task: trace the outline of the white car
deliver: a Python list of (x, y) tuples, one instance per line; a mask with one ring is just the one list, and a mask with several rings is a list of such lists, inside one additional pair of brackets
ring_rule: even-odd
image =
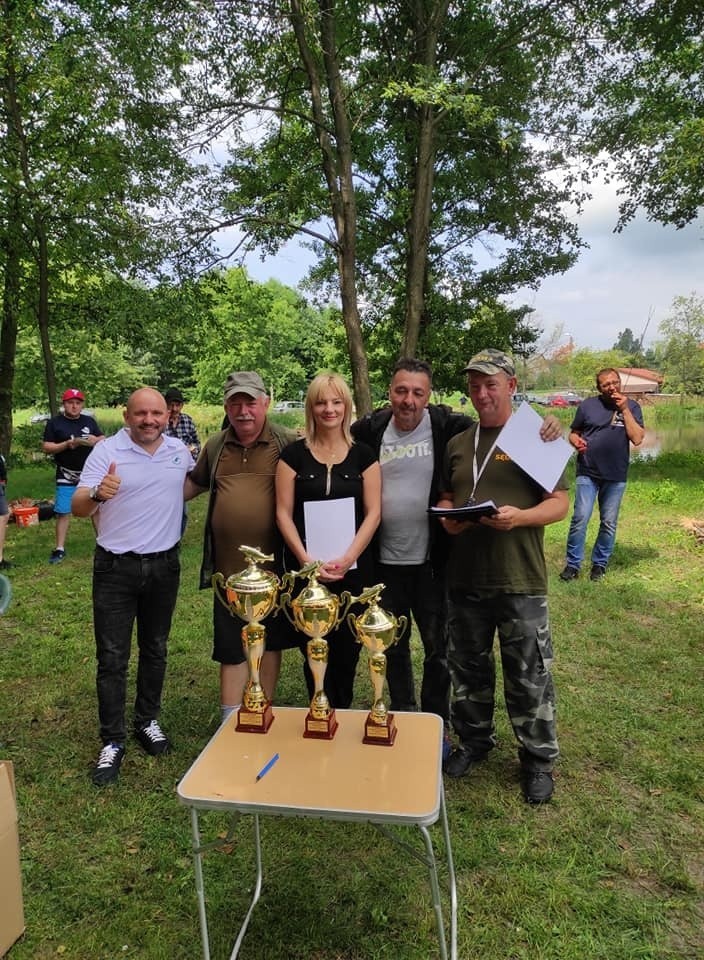
[(304, 403), (300, 401), (280, 401), (274, 405), (274, 412), (281, 413), (295, 411), (304, 409)]

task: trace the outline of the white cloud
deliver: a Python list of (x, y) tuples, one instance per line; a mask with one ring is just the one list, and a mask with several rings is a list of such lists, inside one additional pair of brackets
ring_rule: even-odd
[(658, 325), (667, 316), (675, 296), (691, 294), (701, 283), (704, 236), (702, 220), (681, 230), (650, 222), (640, 215), (619, 233), (613, 233), (618, 214), (618, 200), (615, 183), (595, 185), (594, 195), (577, 221), (582, 235), (589, 245), (573, 268), (562, 276), (547, 278), (537, 291), (521, 291), (513, 300), (513, 304), (528, 303), (536, 312), (536, 317), (546, 332), (562, 323), (571, 333), (577, 346), (604, 349), (612, 346), (621, 331), (628, 327), (639, 339), (647, 327), (644, 343), (648, 347), (658, 336)]

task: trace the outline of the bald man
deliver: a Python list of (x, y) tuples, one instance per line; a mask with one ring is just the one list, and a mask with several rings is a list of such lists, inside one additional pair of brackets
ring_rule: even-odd
[(180, 578), (179, 544), (183, 506), (183, 489), (187, 472), (194, 464), (182, 440), (164, 434), (169, 415), (163, 395), (151, 388), (142, 388), (130, 395), (124, 413), (125, 427), (95, 447), (85, 463), (72, 503), (73, 515), (94, 518), (97, 533), (93, 573), (93, 612), (97, 659), (97, 691), (102, 749), (92, 773), (93, 782), (100, 787), (117, 780), (125, 750), (126, 736), (125, 710), (127, 677), (133, 626), (137, 622), (138, 663), (134, 723), (134, 736), (149, 755), (167, 753), (170, 744), (158, 723), (166, 664), (167, 644)]

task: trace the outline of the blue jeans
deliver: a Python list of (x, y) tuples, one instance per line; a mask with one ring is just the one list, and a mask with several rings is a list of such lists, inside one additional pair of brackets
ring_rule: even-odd
[(137, 641), (139, 650), (134, 715), (135, 729), (158, 717), (166, 666), (167, 644), (180, 578), (179, 549), (178, 545), (159, 554), (138, 555), (131, 553), (117, 555), (96, 546), (93, 571), (93, 608), (97, 663), (97, 686), (100, 732), (103, 741), (124, 743), (126, 738), (125, 712), (127, 677), (133, 626), (137, 621)]
[(587, 527), (595, 502), (598, 498), (600, 521), (599, 531), (592, 552), (591, 563), (606, 568), (614, 548), (619, 510), (626, 486), (626, 482), (616, 482), (596, 481), (586, 476), (577, 476), (576, 483), (574, 509), (568, 535), (566, 551), (566, 564), (576, 568), (581, 566), (584, 556)]

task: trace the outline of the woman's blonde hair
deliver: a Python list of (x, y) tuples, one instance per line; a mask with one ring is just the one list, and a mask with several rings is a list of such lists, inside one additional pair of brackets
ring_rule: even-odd
[(345, 440), (350, 447), (353, 442), (350, 427), (352, 419), (352, 410), (353, 404), (351, 392), (346, 382), (338, 373), (321, 373), (311, 381), (306, 394), (305, 405), (305, 438), (308, 445), (316, 440), (316, 426), (313, 410), (314, 404), (320, 400), (325, 391), (330, 390), (343, 401), (345, 409), (342, 424), (342, 431)]

